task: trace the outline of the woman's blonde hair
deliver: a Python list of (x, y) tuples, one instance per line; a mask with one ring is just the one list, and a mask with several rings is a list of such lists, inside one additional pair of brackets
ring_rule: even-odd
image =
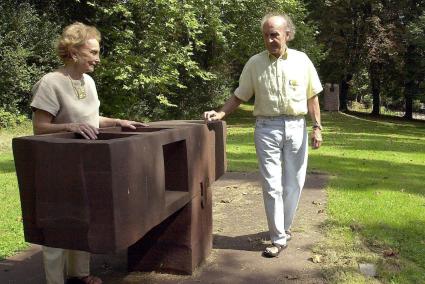
[(71, 58), (70, 49), (74, 47), (79, 47), (85, 44), (87, 40), (92, 39), (96, 39), (99, 43), (101, 39), (101, 35), (96, 27), (83, 24), (84, 23), (76, 22), (72, 24), (65, 27), (63, 31), (61, 36), (58, 38), (56, 46), (57, 53), (63, 62), (65, 62)]

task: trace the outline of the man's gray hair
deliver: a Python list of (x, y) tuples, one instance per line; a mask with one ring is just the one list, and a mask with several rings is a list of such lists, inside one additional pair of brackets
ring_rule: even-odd
[(289, 36), (288, 40), (286, 41), (290, 41), (294, 39), (296, 30), (295, 26), (292, 21), (290, 17), (287, 14), (283, 13), (273, 12), (265, 15), (262, 19), (260, 28), (263, 33), (263, 29), (265, 22), (267, 22), (270, 18), (275, 17), (279, 17), (283, 18), (286, 22), (286, 31), (288, 32)]

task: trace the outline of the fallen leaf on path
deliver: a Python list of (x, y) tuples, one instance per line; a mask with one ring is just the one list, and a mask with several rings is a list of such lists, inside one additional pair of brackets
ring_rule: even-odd
[(229, 203), (232, 201), (228, 199), (223, 199), (219, 202), (224, 203)]
[(309, 259), (314, 263), (321, 263), (322, 261), (323, 256), (321, 255), (316, 254), (314, 255)]
[(294, 275), (285, 275), (285, 278), (289, 280), (295, 280), (299, 278), (298, 276)]
[(313, 201), (312, 204), (317, 205), (321, 205), (321, 203), (317, 201)]
[(318, 214), (324, 213), (326, 211), (323, 209), (319, 209), (318, 212)]
[(242, 192), (242, 195), (247, 195), (247, 192)]
[(390, 248), (391, 249), (384, 250), (383, 253), (384, 257), (394, 257), (398, 255), (398, 251)]

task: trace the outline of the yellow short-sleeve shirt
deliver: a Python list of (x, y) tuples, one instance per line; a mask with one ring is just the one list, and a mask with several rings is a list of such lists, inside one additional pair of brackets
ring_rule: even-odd
[(323, 89), (315, 67), (305, 53), (288, 48), (285, 54), (278, 58), (276, 58), (267, 51), (264, 51), (251, 57), (245, 65), (240, 77), (239, 86), (235, 91), (235, 96), (243, 101), (248, 101), (254, 94), (255, 98), (254, 111), (254, 116), (273, 116), (286, 115), (297, 116), (307, 114), (307, 100), (321, 92)]

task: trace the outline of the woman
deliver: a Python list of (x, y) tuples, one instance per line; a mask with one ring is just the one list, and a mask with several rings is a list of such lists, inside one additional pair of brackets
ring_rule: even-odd
[[(97, 139), (98, 127), (121, 126), (133, 128), (137, 126), (145, 126), (145, 124), (132, 121), (108, 118), (99, 116), (99, 107), (100, 103), (98, 98), (95, 84), (92, 78), (85, 73), (93, 72), (96, 65), (100, 63), (99, 54), (100, 33), (95, 27), (89, 26), (77, 22), (66, 27), (57, 43), (57, 52), (65, 66), (42, 77), (33, 88), (33, 99), (31, 105), (33, 112), (33, 126), (35, 134), (42, 134), (66, 131), (78, 133), (87, 139)], [(47, 247), (43, 246), (43, 258), (45, 269), (47, 284), (64, 284), (64, 268), (66, 268), (67, 283), (101, 284), (103, 282), (98, 278), (89, 274), (90, 253), (86, 252)]]

